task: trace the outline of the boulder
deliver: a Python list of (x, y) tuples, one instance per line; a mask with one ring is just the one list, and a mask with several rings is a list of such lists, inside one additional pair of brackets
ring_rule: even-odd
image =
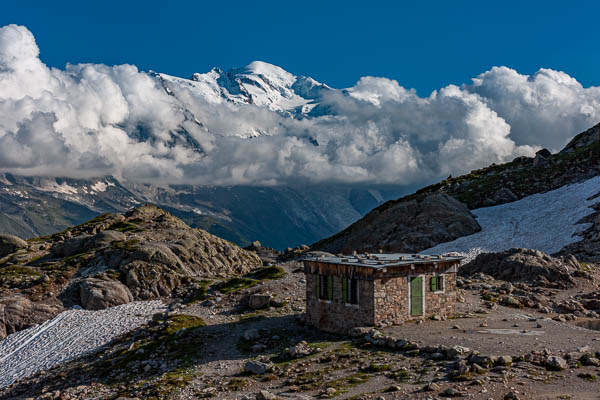
[(75, 237), (70, 238), (58, 243), (52, 247), (51, 252), (52, 256), (57, 258), (62, 257), (68, 257), (72, 256), (76, 254), (84, 253), (87, 249), (88, 245), (88, 241), (92, 236), (87, 234), (83, 234)]
[(244, 370), (253, 374), (262, 375), (266, 373), (273, 367), (273, 363), (267, 363), (255, 360), (249, 360), (251, 361), (247, 361), (244, 367)]
[(302, 357), (307, 356), (313, 353), (313, 348), (309, 347), (306, 341), (302, 341), (297, 344), (297, 345), (290, 347), (287, 351), (290, 357), (294, 358), (298, 358)]
[(568, 364), (566, 360), (560, 357), (556, 356), (549, 356), (544, 360), (544, 364), (549, 368), (553, 370), (564, 370), (568, 368)]
[(548, 255), (538, 250), (519, 248), (515, 248), (501, 252), (481, 253), (474, 260), (460, 267), (460, 275), (469, 277), (479, 273), (489, 275), (496, 279), (513, 282), (525, 282), (535, 286), (565, 288), (574, 286), (574, 281), (571, 276), (570, 272), (575, 271), (579, 267), (573, 257), (557, 258)]
[(256, 310), (268, 307), (271, 299), (271, 296), (267, 294), (251, 294), (248, 299), (248, 303), (249, 307)]
[(18, 295), (13, 295), (0, 299), (0, 340), (8, 335), (16, 332), (44, 322), (52, 318), (65, 309), (58, 302), (49, 304), (43, 303), (33, 302), (24, 296)]
[(22, 239), (16, 236), (12, 235), (4, 234), (0, 234), (0, 258), (2, 258), (21, 249), (28, 249), (28, 243)]
[(88, 247), (97, 249), (102, 248), (109, 246), (114, 242), (121, 241), (125, 239), (125, 234), (114, 230), (105, 230), (99, 233), (98, 233), (91, 238), (87, 243)]
[(275, 395), (265, 390), (261, 390), (256, 396), (256, 400), (276, 400), (277, 398)]
[(509, 188), (504, 187), (500, 189), (491, 197), (495, 205), (496, 204), (503, 204), (515, 201), (519, 199), (518, 196), (513, 193)]
[(494, 364), (497, 366), (510, 366), (513, 362), (513, 360), (511, 356), (503, 355), (505, 356), (501, 356), (497, 357), (494, 361)]
[(110, 279), (88, 278), (80, 284), (80, 294), (81, 304), (85, 309), (92, 310), (98, 310), (123, 304), (126, 304), (133, 301), (133, 297), (127, 286), (116, 280)]

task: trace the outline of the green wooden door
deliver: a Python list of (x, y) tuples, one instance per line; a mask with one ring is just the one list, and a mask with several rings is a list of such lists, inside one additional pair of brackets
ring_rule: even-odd
[(423, 277), (412, 277), (410, 281), (411, 305), (411, 316), (419, 316), (423, 315)]

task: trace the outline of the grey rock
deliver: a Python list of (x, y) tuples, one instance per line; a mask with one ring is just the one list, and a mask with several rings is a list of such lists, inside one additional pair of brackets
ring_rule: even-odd
[(578, 268), (571, 259), (552, 257), (538, 250), (518, 248), (515, 248), (501, 252), (482, 253), (473, 260), (460, 268), (460, 275), (469, 277), (479, 273), (489, 275), (496, 279), (512, 282), (526, 282), (536, 286), (565, 288), (574, 286), (574, 282), (569, 272)]
[(128, 287), (118, 281), (111, 279), (88, 278), (80, 284), (80, 294), (81, 304), (85, 309), (92, 310), (98, 310), (123, 304), (126, 304), (133, 301), (133, 297)]
[(268, 307), (270, 303), (271, 297), (270, 295), (266, 294), (251, 294), (248, 299), (248, 303), (249, 307), (256, 310), (256, 309), (260, 309)]
[(556, 356), (549, 356), (545, 359), (544, 364), (549, 368), (555, 370), (564, 370), (568, 368), (568, 364), (566, 360), (560, 357)]
[(277, 398), (275, 395), (265, 390), (261, 390), (256, 396), (256, 400), (276, 400)]
[(503, 398), (505, 400), (520, 400), (520, 398), (517, 393), (518, 392), (513, 391), (509, 391)]
[(504, 187), (500, 189), (493, 195), (492, 199), (495, 205), (496, 204), (503, 204), (515, 201), (519, 199), (511, 190), (505, 187)]
[(492, 365), (492, 361), (491, 357), (484, 355), (474, 354), (469, 357), (469, 361), (472, 363), (480, 365), (482, 367), (487, 368), (491, 366)]
[(424, 387), (423, 386), (423, 391), (436, 391), (440, 390), (440, 386), (437, 384), (433, 382), (430, 383)]
[(41, 323), (52, 318), (65, 309), (57, 300), (55, 303), (45, 304), (33, 302), (27, 298), (20, 295), (13, 295), (0, 299), (0, 340), (8, 335)]
[(83, 234), (75, 237), (70, 238), (59, 243), (52, 247), (51, 252), (54, 257), (69, 257), (78, 254), (83, 253), (87, 250), (88, 246), (88, 241), (92, 236), (87, 234)]
[(460, 356), (464, 356), (468, 355), (471, 351), (472, 350), (466, 347), (456, 345), (451, 347), (446, 350), (446, 353), (447, 357), (451, 359), (456, 358)]
[(21, 249), (28, 249), (28, 243), (22, 239), (16, 236), (7, 234), (0, 234), (0, 258), (2, 258)]
[(494, 364), (497, 366), (510, 366), (513, 362), (513, 360), (511, 356), (503, 355), (505, 356), (501, 356), (497, 357), (494, 361)]
[(273, 364), (269, 363), (267, 363), (255, 360), (251, 360), (246, 362), (244, 369), (247, 372), (254, 373), (252, 374), (262, 375), (266, 373), (267, 371), (273, 367)]
[(445, 396), (450, 397), (462, 397), (463, 395), (463, 393), (455, 388), (449, 387), (443, 393)]

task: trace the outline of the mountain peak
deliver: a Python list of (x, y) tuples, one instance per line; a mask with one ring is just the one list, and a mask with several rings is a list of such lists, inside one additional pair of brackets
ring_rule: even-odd
[(291, 86), (296, 80), (297, 77), (278, 66), (262, 61), (254, 61), (244, 67), (240, 68), (234, 68), (228, 71), (231, 75), (241, 75), (259, 77), (263, 77), (276, 84), (282, 86)]

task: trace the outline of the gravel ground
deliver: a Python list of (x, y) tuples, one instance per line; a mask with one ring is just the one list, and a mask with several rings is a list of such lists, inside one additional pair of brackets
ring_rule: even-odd
[(95, 350), (122, 334), (130, 331), (148, 322), (153, 314), (164, 311), (165, 307), (161, 301), (151, 301), (147, 302), (135, 302), (99, 311), (75, 310), (69, 310), (44, 323), (16, 333), (9, 336), (0, 342), (0, 389), (18, 380)]

